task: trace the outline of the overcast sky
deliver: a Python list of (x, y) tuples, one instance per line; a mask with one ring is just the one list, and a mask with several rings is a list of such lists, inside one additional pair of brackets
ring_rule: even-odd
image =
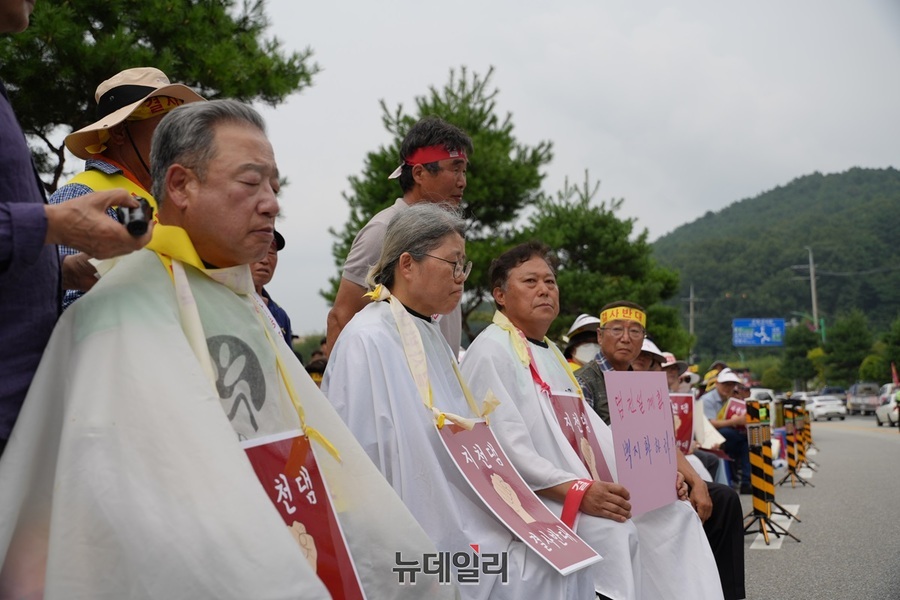
[(555, 157), (545, 172), (544, 191), (560, 190), (566, 177), (581, 182), (585, 169), (602, 182), (599, 199), (625, 198), (620, 216), (637, 218), (638, 229), (647, 229), (652, 240), (703, 215), (817, 171), (830, 174), (856, 166), (879, 168), (897, 166), (900, 135), (900, 4), (895, 0), (806, 0), (751, 3), (713, 2), (489, 1), (444, 3), (346, 0), (342, 2), (268, 1), (273, 34), (291, 51), (311, 47), (321, 70), (310, 87), (275, 109), (263, 108), (281, 172), (291, 180), (281, 197), (283, 218), (277, 226), (288, 241), (269, 291), (291, 316), (295, 334), (323, 332), (328, 306), (318, 293), (335, 273), (328, 228), (342, 229), (349, 211), (341, 193), (348, 191), (348, 176), (360, 173), (366, 153), (391, 141), (381, 122), (380, 100), (412, 107), (414, 98), (447, 81), (450, 69), (464, 66), (483, 75), (493, 65), (500, 113), (512, 112), (517, 140), (529, 145), (552, 140)]

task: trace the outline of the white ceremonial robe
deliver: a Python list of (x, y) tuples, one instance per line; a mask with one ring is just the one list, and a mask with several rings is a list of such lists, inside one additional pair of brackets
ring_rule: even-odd
[[(340, 464), (314, 440), (312, 444), (368, 598), (421, 596), (407, 586), (401, 588), (393, 572), (394, 550), (417, 554), (435, 548), (370, 461), (272, 325), (267, 311), (257, 312), (253, 296), (239, 294), (188, 264), (183, 267), (201, 319), (194, 327), (219, 373), (215, 383), (206, 375), (196, 348), (189, 345), (172, 280), (155, 252), (143, 250), (126, 257), (62, 317), (50, 341), (0, 465), (0, 597), (42, 597), (51, 599), (307, 599), (329, 597), (258, 479), (238, 439), (299, 429), (300, 421), (275, 367), (278, 353), (305, 410), (306, 423), (327, 438), (340, 453)], [(230, 284), (250, 278), (248, 266), (233, 271)], [(433, 594), (454, 597), (451, 588), (432, 586)], [(266, 339), (267, 326), (275, 345)]]
[(692, 467), (704, 481), (709, 482), (713, 481), (711, 476), (704, 464), (698, 457), (693, 454), (685, 455), (685, 457)]
[[(470, 552), (469, 544), (480, 544), (481, 553), (508, 552), (509, 583), (503, 586), (496, 576), (481, 575), (480, 585), (461, 585), (459, 591), (464, 598), (519, 599), (594, 598), (589, 569), (583, 569), (564, 577), (520, 541), (497, 519), (471, 489), (443, 445), (433, 423), (433, 413), (422, 401), (409, 368), (396, 324), (388, 302), (373, 302), (356, 315), (342, 331), (330, 356), (322, 386), (324, 392), (360, 443), (418, 520), (441, 552)], [(420, 318), (411, 317), (422, 339), (435, 408), (464, 417), (473, 417), (453, 368), (449, 346), (436, 326)]]
[[(605, 559), (593, 567), (597, 591), (612, 598), (679, 599), (720, 599), (722, 595), (716, 564), (698, 516), (687, 502), (675, 502), (622, 524), (580, 513), (575, 531)], [(589, 472), (562, 433), (552, 408), (534, 381), (529, 368), (520, 361), (513, 348), (509, 332), (492, 323), (470, 344), (461, 367), (475, 397), (480, 398), (491, 390), (501, 401), (492, 418), (493, 429), (513, 462), (533, 489), (544, 489), (572, 479), (591, 479)], [(574, 391), (572, 381), (558, 357), (556, 349), (529, 343), (539, 373), (554, 393)], [(588, 414), (611, 473), (616, 476), (612, 430), (589, 408)], [(558, 514), (562, 511), (560, 503), (543, 498), (546, 504)]]

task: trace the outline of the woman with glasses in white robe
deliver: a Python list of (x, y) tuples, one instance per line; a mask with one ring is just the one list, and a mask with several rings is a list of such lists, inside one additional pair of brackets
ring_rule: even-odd
[[(441, 442), (435, 422), (441, 412), (477, 419), (479, 410), (466, 401), (455, 358), (435, 323), (439, 316), (451, 312), (461, 300), (463, 285), (472, 265), (465, 258), (464, 221), (451, 208), (421, 203), (399, 213), (388, 226), (381, 256), (368, 275), (372, 303), (356, 315), (341, 333), (330, 356), (321, 388), (374, 462), (442, 553), (470, 552), (475, 544), (481, 554), (508, 553), (508, 583), (503, 584), (499, 575), (480, 574), (478, 584), (459, 586), (462, 598), (594, 598), (594, 591), (587, 568), (563, 577), (515, 537), (491, 512), (471, 489)], [(459, 580), (454, 566), (453, 581)], [(423, 557), (401, 557), (404, 561)]]

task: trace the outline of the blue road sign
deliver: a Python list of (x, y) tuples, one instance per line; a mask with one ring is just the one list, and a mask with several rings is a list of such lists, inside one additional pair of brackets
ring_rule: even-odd
[(752, 319), (733, 319), (733, 346), (738, 347), (760, 347), (783, 346), (784, 342), (785, 320), (775, 318), (769, 319), (759, 318)]

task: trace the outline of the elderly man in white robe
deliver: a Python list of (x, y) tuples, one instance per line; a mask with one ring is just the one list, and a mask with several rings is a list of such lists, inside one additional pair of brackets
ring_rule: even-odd
[[(64, 599), (330, 598), (329, 590), (313, 570), (326, 544), (295, 526), (313, 515), (301, 506), (292, 506), (296, 520), (290, 528), (276, 507), (271, 481), (260, 481), (242, 445), (287, 435), (308, 436), (363, 588), (369, 598), (421, 597), (421, 591), (402, 585), (393, 571), (395, 550), (411, 553), (435, 551), (432, 543), (376, 469), (296, 359), (255, 291), (249, 265), (263, 257), (271, 244), (277, 212), (278, 170), (262, 119), (252, 108), (232, 100), (185, 105), (167, 114), (156, 131), (152, 146), (153, 193), (160, 205), (159, 221), (149, 246), (120, 260), (89, 293), (64, 314), (50, 341), (0, 465), (0, 597)], [(422, 583), (433, 594), (452, 599), (455, 591), (429, 576)]]
[[(491, 263), (490, 279), (497, 309), (492, 323), (469, 346), (461, 368), (476, 397), (490, 390), (501, 400), (491, 423), (515, 466), (548, 506), (559, 512), (579, 480), (593, 481), (580, 502), (576, 533), (608, 559), (593, 567), (598, 591), (609, 598), (698, 599), (722, 599), (717, 567), (698, 516), (687, 502), (679, 501), (631, 519), (628, 490), (615, 483), (615, 462), (595, 463), (614, 455), (611, 429), (588, 408), (583, 411), (597, 437), (603, 457), (577, 450), (558, 424), (549, 396), (576, 396), (573, 401), (586, 408), (580, 389), (559, 350), (545, 336), (560, 309), (554, 262), (547, 247), (534, 241), (513, 248)], [(637, 528), (641, 563), (628, 566), (628, 556), (620, 541), (626, 528)], [(637, 580), (632, 588), (625, 587), (620, 575), (603, 567), (613, 560)], [(679, 498), (686, 499), (687, 491), (679, 474), (676, 482)], [(604, 471), (613, 481), (600, 480)]]
[(481, 553), (508, 553), (508, 584), (501, 583), (499, 575), (482, 575), (479, 585), (460, 585), (461, 596), (474, 599), (528, 598), (553, 599), (594, 598), (590, 575), (586, 568), (563, 577), (512, 535), (470, 488), (440, 440), (435, 421), (440, 412), (476, 419), (484, 409), (467, 400), (453, 353), (435, 323), (436, 316), (450, 313), (459, 304), (471, 264), (465, 260), (464, 221), (448, 206), (418, 204), (397, 214), (388, 226), (380, 259), (370, 271), (367, 283), (374, 301), (354, 316), (341, 333), (331, 353), (321, 387), (352, 432), (442, 552), (467, 552), (472, 544), (479, 544)]

